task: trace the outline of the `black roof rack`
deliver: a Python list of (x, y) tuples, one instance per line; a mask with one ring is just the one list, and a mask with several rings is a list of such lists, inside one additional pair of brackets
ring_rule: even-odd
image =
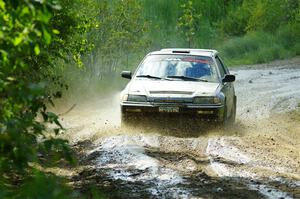
[(190, 53), (190, 51), (184, 50), (176, 50), (172, 51), (172, 53)]

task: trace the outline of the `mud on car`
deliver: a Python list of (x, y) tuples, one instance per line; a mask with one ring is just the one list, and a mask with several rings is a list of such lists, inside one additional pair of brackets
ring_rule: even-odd
[(141, 121), (145, 116), (150, 117), (168, 116), (181, 117), (189, 116), (196, 120), (202, 121), (217, 122), (223, 124), (234, 123), (236, 114), (236, 97), (233, 83), (235, 80), (235, 76), (230, 74), (228, 69), (223, 63), (216, 50), (202, 49), (162, 49), (162, 50), (149, 53), (142, 61), (133, 74), (129, 71), (122, 71), (121, 76), (130, 80), (126, 87), (121, 93), (121, 103), (120, 101), (121, 110), (122, 124), (134, 121)]

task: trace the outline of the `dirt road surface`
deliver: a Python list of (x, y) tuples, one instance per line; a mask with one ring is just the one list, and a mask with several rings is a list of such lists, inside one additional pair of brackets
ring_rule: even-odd
[(182, 128), (174, 128), (164, 124), (159, 128), (140, 128), (126, 129), (120, 127), (119, 102), (119, 92), (113, 95), (90, 100), (76, 106), (73, 110), (62, 116), (62, 124), (68, 129), (65, 135), (73, 144), (79, 155), (80, 167), (72, 177), (72, 184), (81, 191), (85, 191), (87, 187), (94, 186), (108, 194), (113, 198), (300, 198), (300, 123), (291, 112), (299, 107), (300, 97), (300, 58), (289, 61), (274, 62), (268, 65), (250, 66), (232, 70), (231, 73), (236, 75), (237, 80), (235, 86), (238, 99), (237, 110), (237, 120), (234, 126), (223, 129), (211, 127), (205, 127), (192, 131)]

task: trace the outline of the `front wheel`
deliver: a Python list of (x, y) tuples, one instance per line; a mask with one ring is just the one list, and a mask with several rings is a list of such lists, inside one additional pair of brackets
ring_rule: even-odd
[(236, 98), (235, 96), (231, 111), (229, 117), (227, 114), (228, 107), (227, 106), (225, 101), (225, 104), (223, 116), (222, 126), (226, 126), (231, 125), (235, 123), (236, 113)]
[(226, 122), (230, 125), (234, 124), (235, 123), (236, 115), (236, 97), (234, 97), (234, 100), (230, 116), (229, 115), (228, 122)]

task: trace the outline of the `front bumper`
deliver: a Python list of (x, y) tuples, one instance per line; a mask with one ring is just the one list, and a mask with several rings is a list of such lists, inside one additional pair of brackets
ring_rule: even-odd
[[(136, 119), (140, 119), (140, 117), (149, 117), (158, 119), (162, 117), (164, 118), (168, 117), (179, 118), (177, 117), (183, 118), (187, 118), (198, 119), (201, 121), (214, 121), (219, 122), (223, 121), (224, 109), (224, 104), (218, 104), (215, 105), (211, 104), (205, 105), (201, 105), (190, 103), (158, 103), (142, 102), (144, 103), (138, 102), (121, 102), (121, 108), (122, 118), (130, 119), (131, 118)], [(166, 107), (170, 108), (170, 112), (160, 110), (166, 108)]]

